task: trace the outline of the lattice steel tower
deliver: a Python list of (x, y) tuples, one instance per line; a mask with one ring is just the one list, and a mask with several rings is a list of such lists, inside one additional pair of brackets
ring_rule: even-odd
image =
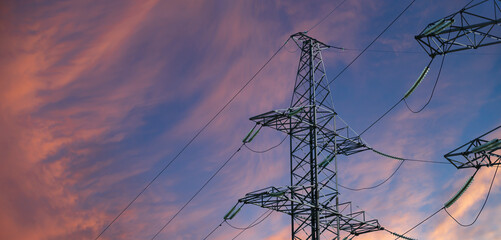
[(324, 239), (340, 239), (342, 231), (347, 232), (345, 240), (361, 234), (382, 229), (377, 220), (366, 221), (364, 211), (352, 212), (351, 202), (340, 203), (339, 198), (337, 180), (337, 154), (351, 155), (368, 149), (358, 136), (343, 122), (339, 120), (333, 106), (331, 93), (321, 53), (322, 50), (331, 47), (302, 33), (296, 33), (291, 37), (301, 50), (295, 85), (290, 107), (286, 109), (275, 110), (249, 118), (257, 124), (244, 140), (245, 144), (264, 126), (273, 128), (289, 135), (290, 141), (290, 186), (280, 187), (270, 187), (246, 194), (224, 218), (231, 219), (241, 208), (245, 204), (251, 204), (285, 213), (291, 216), (292, 228), (292, 239), (309, 239), (313, 240)]

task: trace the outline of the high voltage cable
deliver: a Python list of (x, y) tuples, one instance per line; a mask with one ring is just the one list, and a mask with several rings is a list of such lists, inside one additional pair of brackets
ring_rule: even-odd
[(344, 0), (341, 2), (335, 7), (323, 18), (313, 26), (305, 32), (307, 32), (307, 33), (314, 29), (315, 28), (328, 18), (331, 14), (345, 2), (347, 1), (345, 0)]
[(269, 63), (281, 50), (288, 42), (290, 39), (289, 37), (274, 53), (256, 73), (241, 87), (223, 107), (203, 126), (188, 142), (167, 165), (163, 167), (161, 171), (136, 195), (133, 199), (100, 233), (95, 239), (96, 240), (101, 237), (113, 223), (133, 204), (151, 185), (188, 147), (221, 113), (221, 112), (227, 108), (227, 107), (256, 77)]
[(220, 224), (215, 227), (209, 234), (205, 236), (202, 240), (205, 240), (211, 235), (220, 227), (221, 227), (225, 220), (223, 220)]
[[(265, 212), (261, 215), (255, 220), (250, 224), (249, 224), (247, 228), (243, 228), (236, 236), (231, 239), (234, 240), (240, 236), (242, 234), (248, 229), (253, 227), (261, 223), (262, 222), (272, 214), (273, 212), (270, 208), (269, 210)], [(258, 220), (263, 217), (267, 212), (271, 212), (269, 214), (261, 220)], [(225, 222), (231, 227), (233, 227), (226, 221)]]
[(358, 191), (372, 189), (376, 188), (384, 184), (385, 183), (394, 176), (401, 167), (405, 161), (413, 161), (426, 163), (447, 164), (451, 164), (447, 162), (434, 161), (424, 160), (413, 159), (409, 159), (398, 157), (392, 156), (378, 151), (372, 148), (369, 149), (373, 151), (375, 151), (374, 152), (386, 157), (401, 161), (401, 162), (397, 167), (390, 175), (390, 176), (385, 179), (381, 182), (373, 186), (367, 187), (357, 188), (353, 188), (349, 187), (339, 184), (339, 186), (348, 190), (354, 191)]
[(371, 124), (364, 130), (358, 135), (360, 136), (362, 135), (368, 130), (372, 127), (379, 121), (384, 117), (391, 111), (401, 102), (402, 102), (404, 98), (401, 99), (396, 103), (388, 110), (381, 116), (375, 121)]
[[(271, 209), (269, 209), (266, 211), (260, 216), (250, 224), (246, 227), (238, 227), (234, 226), (231, 224), (226, 220), (224, 222), (229, 226), (234, 229), (240, 230), (244, 230), (244, 231), (254, 227), (263, 222), (266, 218), (270, 216), (273, 212)], [(265, 214), (267, 216), (263, 217), (265, 218), (262, 218)], [(263, 219), (259, 220), (261, 218)]]
[(412, 0), (412, 2), (395, 18), (379, 35), (365, 48), (344, 68), (329, 82), (329, 86), (332, 83), (345, 71), (364, 53), (366, 52), (369, 47), (373, 44), (390, 28), (410, 7), (416, 0)]
[[(499, 165), (498, 165), (494, 174), (485, 200), (479, 212), (473, 222), (469, 224), (462, 224), (453, 217), (446, 209), (448, 207), (447, 204), (443, 207), (439, 209), (435, 212), (408, 230), (403, 234), (402, 233), (403, 236), (419, 226), (431, 218), (435, 215), (442, 210), (445, 210), (448, 215), (453, 219), (461, 226), (466, 227), (473, 225), (475, 223), (482, 212), (486, 204), (490, 194), (494, 181), (498, 171)], [(475, 176), (479, 169), (476, 169), (476, 170), (472, 177)], [(399, 239), (401, 237), (397, 237), (395, 240)], [(465, 185), (464, 189), (468, 186), (466, 185)]]
[(172, 216), (168, 222), (151, 238), (151, 240), (155, 239), (165, 228), (166, 227), (170, 224), (193, 199), (205, 188), (208, 184), (233, 158), (241, 149), (243, 145), (243, 143), (224, 163), (224, 164), (220, 166), (218, 170), (206, 181), (203, 185), (178, 211), (174, 216)]
[(370, 150), (380, 155), (384, 156), (388, 158), (390, 158), (402, 161), (411, 161), (427, 163), (445, 164), (451, 164), (448, 162), (438, 161), (426, 160), (416, 159), (412, 159), (400, 157), (398, 157), (381, 152), (373, 148), (369, 147), (369, 151)]
[[(364, 130), (362, 132), (359, 136), (363, 135), (364, 133), (372, 127), (383, 118), (390, 112), (400, 103), (405, 100), (406, 97), (411, 93), (413, 88), (410, 89), (412, 90), (409, 90), (407, 94), (406, 94), (397, 102), (389, 109), (375, 121), (373, 122)], [(425, 69), (429, 69), (429, 68), (432, 63), (434, 59), (432, 58)], [(418, 85), (415, 85), (418, 84), (419, 84), (419, 77), (418, 80), (415, 84), (413, 87)], [(420, 77), (422, 76), (424, 77), (423, 73)], [(421, 79), (422, 81), (422, 78)]]
[[(413, 54), (428, 55), (424, 52), (420, 51), (404, 51), (392, 50), (372, 49), (374, 50), (369, 49), (365, 51), (367, 52), (371, 52), (388, 53), (396, 53)], [(500, 53), (492, 53), (472, 52), (457, 52), (456, 55), (490, 55), (497, 56), (501, 55)], [(341, 51), (335, 51), (336, 53), (340, 53), (352, 51), (356, 51), (358, 52), (363, 51), (363, 49), (351, 48), (343, 48), (339, 50)]]
[(477, 221), (483, 210), (488, 200), (495, 178), (496, 177), (499, 166), (498, 164), (497, 166), (491, 182), (489, 189), (483, 204), (479, 212), (472, 223), (468, 224), (463, 224), (461, 223), (448, 212), (447, 209), (444, 209), (449, 216), (459, 225), (463, 227), (467, 227), (471, 226)]
[(249, 150), (252, 152), (262, 154), (260, 153), (265, 153), (275, 148), (276, 148), (282, 144), (287, 138), (287, 136), (285, 137), (277, 144), (264, 150), (258, 150), (252, 149), (252, 148), (248, 146), (249, 145), (245, 143), (244, 146)]
[[(422, 224), (431, 218), (445, 208), (446, 207), (443, 207), (441, 208), (423, 220), (416, 225), (411, 228), (401, 235), (403, 236)], [(401, 237), (397, 237), (395, 240), (399, 239)]]
[(356, 188), (352, 188), (338, 184), (339, 186), (348, 190), (354, 191), (358, 191), (372, 189), (376, 188), (382, 185), (388, 181), (388, 180), (392, 178), (401, 167), (405, 161), (401, 161), (401, 162), (398, 166), (389, 177), (388, 177), (383, 181), (375, 185), (370, 187)]
[(437, 77), (435, 82), (430, 96), (428, 100), (421, 109), (420, 109), (416, 111), (412, 110), (409, 106), (404, 97), (404, 100), (405, 104), (409, 110), (413, 113), (418, 113), (425, 109), (431, 101), (431, 99), (432, 99), (438, 82), (440, 77), (444, 61), (445, 57), (445, 53), (442, 58), (442, 59), (439, 70)]

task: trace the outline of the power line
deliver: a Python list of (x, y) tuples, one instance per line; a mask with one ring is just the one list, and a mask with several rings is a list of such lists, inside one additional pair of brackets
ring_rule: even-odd
[[(258, 217), (258, 218), (248, 225), (248, 227), (244, 228), (236, 228), (228, 223), (229, 222), (225, 221), (229, 226), (236, 229), (240, 229), (241, 230), (236, 236), (231, 239), (234, 240), (237, 238), (246, 231), (246, 230), (251, 228), (259, 224), (269, 217), (273, 212), (273, 211), (269, 209), (270, 210), (268, 210)], [(268, 215), (263, 218), (264, 219), (258, 220), (261, 218), (268, 213)]]
[(275, 148), (276, 148), (282, 144), (287, 138), (287, 136), (285, 137), (277, 144), (271, 147), (264, 150), (258, 150), (252, 149), (252, 148), (248, 146), (249, 145), (245, 143), (244, 146), (249, 150), (252, 152), (262, 154), (260, 153), (265, 153)]
[(388, 158), (394, 159), (402, 161), (411, 161), (427, 163), (445, 164), (451, 164), (448, 162), (438, 161), (426, 160), (416, 159), (412, 159), (400, 157), (395, 156), (381, 152), (373, 148), (369, 147), (369, 151), (370, 150), (380, 155), (384, 156)]
[(388, 181), (388, 180), (392, 178), (401, 167), (405, 161), (401, 161), (401, 162), (398, 166), (393, 172), (391, 175), (381, 182), (375, 185), (370, 187), (356, 188), (352, 188), (344, 186), (340, 184), (338, 184), (339, 186), (348, 190), (354, 191), (358, 191), (372, 189), (376, 188), (382, 185)]
[(307, 33), (311, 31), (319, 25), (324, 21), (338, 8), (345, 2), (347, 1), (345, 0), (344, 0), (341, 2), (335, 7), (323, 18), (308, 30), (306, 31)]
[(372, 148), (369, 149), (376, 153), (386, 157), (389, 158), (401, 161), (397, 168), (392, 172), (390, 176), (385, 179), (381, 182), (375, 185), (370, 187), (354, 188), (349, 187), (339, 184), (339, 186), (348, 190), (354, 191), (358, 191), (372, 189), (376, 188), (384, 184), (385, 183), (394, 176), (401, 167), (405, 161), (412, 161), (425, 163), (446, 164), (451, 164), (447, 162), (435, 161), (428, 160), (410, 159), (398, 157), (397, 157), (387, 154), (380, 152)]
[(329, 85), (333, 82), (345, 71), (364, 53), (366, 52), (368, 48), (378, 40), (394, 23), (407, 11), (410, 7), (416, 0), (412, 0), (412, 2), (395, 18), (379, 35), (365, 48), (340, 72), (329, 82)]
[[(390, 112), (400, 103), (405, 100), (406, 97), (411, 93), (413, 88), (411, 86), (411, 90), (409, 90), (408, 94), (405, 95), (381, 116), (375, 121), (368, 126), (360, 135), (360, 136), (362, 135), (368, 130), (372, 127), (383, 118)], [(434, 59), (435, 58), (432, 58), (425, 69), (429, 69), (429, 68), (432, 63)], [(419, 77), (418, 80), (415, 84), (420, 84), (419, 83)], [(420, 77), (424, 77), (423, 73)], [(428, 99), (431, 100), (431, 99), (432, 98)], [(418, 85), (414, 85), (416, 86)], [(443, 61), (442, 62), (443, 64)], [(437, 80), (438, 82), (438, 79)]]
[(420, 109), (416, 111), (412, 110), (409, 106), (405, 98), (404, 99), (405, 104), (409, 110), (413, 113), (418, 113), (425, 109), (431, 101), (431, 99), (432, 99), (438, 82), (440, 77), (444, 61), (445, 57), (445, 53), (442, 58), (442, 59), (438, 74), (435, 82), (430, 96), (428, 100), (421, 109)]
[(221, 227), (224, 222), (224, 219), (220, 224), (215, 227), (209, 234), (205, 236), (202, 240), (205, 240), (211, 235), (220, 227)]
[[(266, 218), (270, 216), (273, 212), (271, 209), (269, 209), (266, 211), (260, 216), (250, 224), (246, 227), (237, 227), (229, 223), (226, 219), (226, 221), (223, 221), (231, 227), (231, 228), (239, 230), (247, 230), (254, 227), (263, 222)], [(266, 217), (262, 218), (262, 217), (267, 214), (268, 214)], [(260, 220), (258, 219), (263, 218)]]
[(190, 139), (170, 162), (165, 166), (162, 169), (133, 199), (100, 233), (95, 239), (96, 240), (101, 237), (114, 222), (139, 198), (164, 171), (178, 158), (205, 129), (227, 108), (229, 104), (231, 104), (238, 95), (250, 84), (256, 77), (269, 63), (281, 50), (288, 42), (290, 39), (289, 37), (274, 53), (256, 73), (235, 93), (232, 97), (212, 118)]
[(152, 240), (156, 238), (163, 230), (166, 227), (174, 220), (189, 203), (205, 188), (208, 184), (232, 159), (241, 149), (243, 145), (243, 143), (224, 163), (224, 164), (220, 166), (218, 170), (206, 181), (203, 185), (178, 211), (174, 216), (172, 216), (170, 220), (150, 239)]
[(396, 107), (399, 103), (403, 101), (403, 98), (401, 99), (396, 103), (388, 110), (381, 116), (375, 121), (371, 124), (364, 130), (363, 130), (359, 136), (363, 135), (364, 133), (372, 127), (383, 118)]
[(468, 227), (473, 225), (477, 220), (481, 214), (487, 202), (496, 176), (499, 166), (498, 164), (497, 166), (491, 182), (488, 192), (485, 199), (479, 212), (472, 223), (468, 224), (463, 224), (461, 223), (448, 212), (447, 209), (445, 209), (446, 213), (459, 225), (463, 227)]
[[(402, 234), (403, 236), (411, 231), (425, 222), (431, 218), (445, 208), (443, 207), (441, 208), (423, 220), (413, 227), (408, 230), (404, 233)], [(401, 237), (397, 237), (395, 240), (399, 239)]]

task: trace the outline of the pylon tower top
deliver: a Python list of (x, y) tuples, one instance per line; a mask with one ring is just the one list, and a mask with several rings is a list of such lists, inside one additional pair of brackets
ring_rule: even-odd
[(354, 212), (351, 206), (351, 202), (340, 203), (337, 180), (337, 154), (351, 155), (368, 149), (359, 136), (352, 131), (344, 122), (337, 120), (337, 115), (335, 111), (321, 51), (332, 47), (300, 32), (290, 36), (301, 51), (291, 103), (288, 108), (271, 111), (249, 118), (261, 127), (270, 127), (285, 133), (290, 137), (290, 185), (283, 187), (270, 187), (249, 193), (245, 197), (240, 199), (234, 209), (238, 209), (245, 204), (251, 204), (285, 213), (291, 216), (291, 235), (293, 240), (306, 239), (319, 240), (321, 236), (331, 239), (340, 239), (341, 235), (349, 237), (382, 229), (377, 220), (365, 220), (365, 212), (361, 211)]

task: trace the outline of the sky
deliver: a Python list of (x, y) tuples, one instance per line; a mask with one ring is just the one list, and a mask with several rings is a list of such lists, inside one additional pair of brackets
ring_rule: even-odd
[[(263, 65), (292, 33), (309, 30), (342, 1), (305, 1), (265, 0), (245, 1), (157, 0), (55, 1), (1, 1), (0, 6), (0, 150), (2, 158), (0, 172), (0, 239), (94, 239)], [(289, 106), (299, 58), (297, 47), (290, 41), (260, 73), (118, 219), (99, 239), (151, 239), (239, 147), (242, 139), (252, 127), (251, 116)], [(446, 55), (440, 78), (429, 106), (416, 115), (401, 104), (362, 136), (367, 143), (383, 152), (408, 158), (445, 161), (443, 155), (501, 124), (501, 44)], [(355, 131), (361, 132), (403, 96), (431, 59), (413, 38), (429, 24), (461, 9), (470, 0), (417, 1), (358, 59), (330, 85), (336, 111)], [(377, 218), (382, 226), (397, 233), (403, 233), (443, 206), (473, 173), (474, 169), (457, 169), (450, 164), (405, 162), (395, 176), (378, 188), (356, 192), (340, 189), (341, 201), (351, 201), (356, 210), (365, 210), (368, 218)], [(220, 223), (224, 215), (245, 193), (271, 186), (288, 185), (289, 149), (287, 141), (272, 151), (258, 154), (243, 148), (155, 239), (202, 239)], [(323, 55), (329, 79), (333, 78), (365, 48), (411, 1), (395, 0), (382, 1), (347, 0), (308, 34), (323, 42), (346, 50), (324, 50)], [(419, 239), (497, 239), (501, 237), (501, 177), (497, 177), (484, 210), (474, 225), (467, 228), (458, 226), (443, 210), (407, 235)], [(373, 186), (390, 175), (400, 162), (367, 152), (339, 159), (339, 183), (352, 187)], [(480, 168), (471, 187), (448, 211), (462, 222), (471, 223), (479, 211), (487, 193), (495, 168)], [(274, 212), (260, 224), (242, 233), (237, 239), (290, 239), (290, 217)], [(431, 65), (429, 74), (407, 101), (416, 110), (428, 100), (440, 67), (439, 56)], [(249, 146), (261, 150), (279, 143), (285, 135), (264, 128)], [(231, 222), (236, 226), (247, 226), (266, 210), (246, 205)], [(208, 239), (231, 239), (241, 232), (223, 224)], [(380, 231), (360, 236), (354, 239), (395, 239), (390, 233)], [(501, 138), (501, 131), (494, 131), (487, 139)]]

